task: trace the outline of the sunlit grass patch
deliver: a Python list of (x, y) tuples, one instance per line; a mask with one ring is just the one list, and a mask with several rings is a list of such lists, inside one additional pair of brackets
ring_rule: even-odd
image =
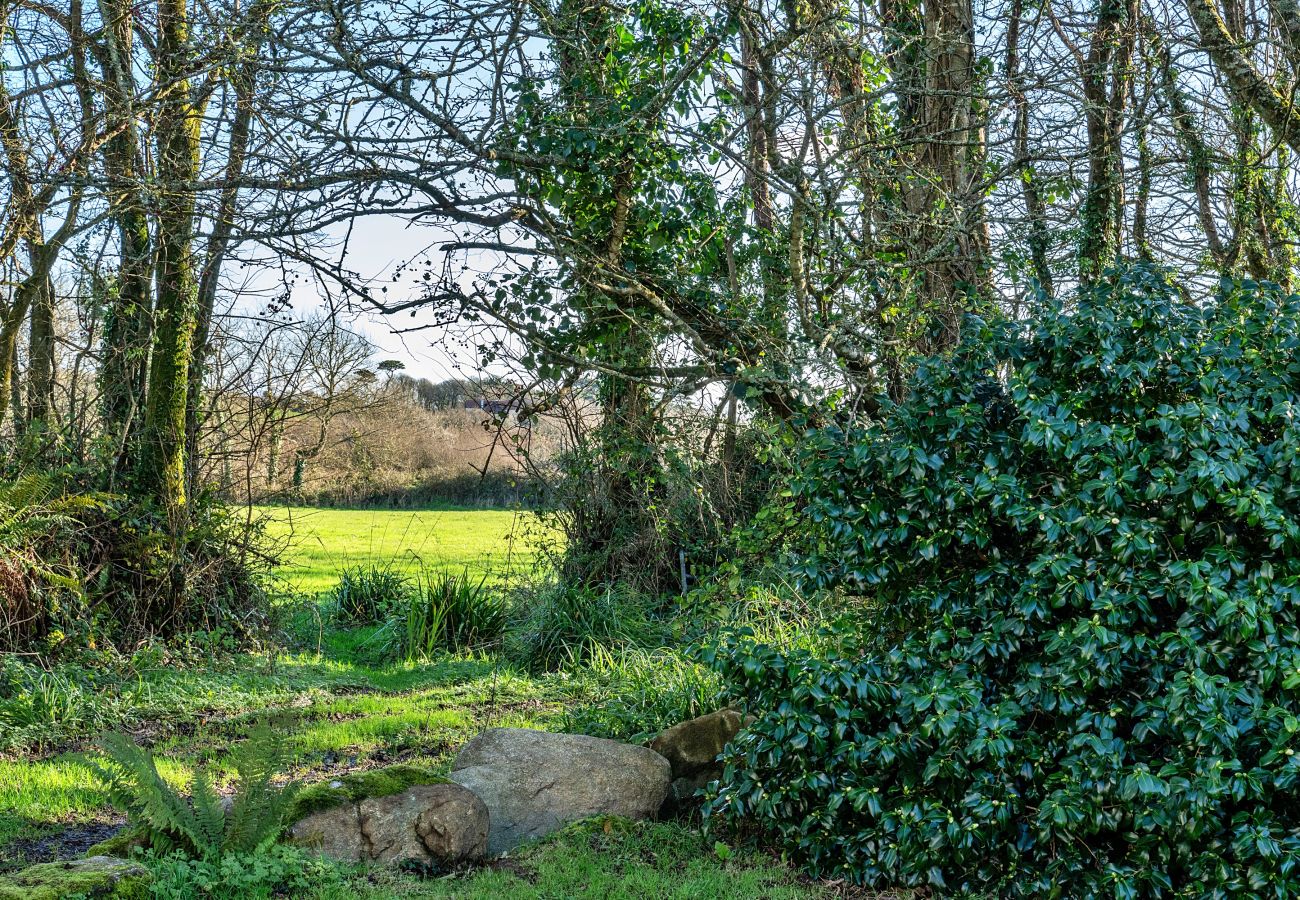
[(269, 516), (268, 535), (288, 541), (281, 573), (293, 589), (311, 594), (332, 590), (345, 566), (390, 565), (397, 571), (413, 575), (426, 568), (447, 568), (500, 578), (529, 570), (537, 553), (533, 537), (539, 533), (536, 520), (530, 513), (501, 510), (440, 510), (426, 511), (348, 510), (292, 507), (260, 507), (257, 511)]
[(103, 794), (89, 770), (75, 756), (57, 759), (40, 761), (0, 759), (0, 848), (9, 841), (33, 830), (56, 823), (83, 821), (104, 803)]
[[(128, 729), (153, 745), (163, 777), (185, 786), (196, 765), (210, 765), (219, 783), (228, 775), (230, 750), (260, 720), (269, 716), (288, 733), (298, 775), (308, 778), (402, 758), (437, 767), (448, 765), (457, 748), (489, 724), (551, 728), (562, 717), (562, 682), (526, 677), (489, 658), (442, 658), (430, 663), (373, 667), (306, 654), (273, 657), (245, 656), (236, 666), (208, 671), (157, 668), (139, 676), (130, 691), (109, 687), (127, 707), (120, 711)], [(16, 837), (32, 835), (55, 826), (93, 821), (104, 813), (104, 795), (81, 762), (83, 750), (91, 751), (94, 732), (74, 727), (61, 733), (77, 750), (48, 756), (20, 750), (0, 759), (0, 848)]]
[(647, 900), (720, 900), (762, 898), (769, 900), (837, 896), (833, 891), (800, 879), (792, 870), (757, 852), (729, 847), (691, 827), (673, 823), (633, 823), (618, 819), (597, 819), (572, 825), (556, 836), (515, 853), (503, 864), (451, 878), (418, 880), (393, 871), (372, 871), (322, 886), (309, 896), (314, 900), (395, 900), (399, 898), (456, 898), (460, 900), (558, 900), (562, 898), (643, 898)]

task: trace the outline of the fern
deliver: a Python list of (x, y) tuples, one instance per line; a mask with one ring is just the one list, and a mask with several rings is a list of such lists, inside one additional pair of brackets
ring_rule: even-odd
[[(115, 733), (104, 736), (101, 743), (105, 759), (90, 762), (89, 767), (103, 782), (110, 802), (126, 811), (130, 819), (145, 830), (149, 845), (165, 853), (178, 848), (186, 850), (198, 858), (208, 858), (216, 848), (206, 844), (194, 808), (159, 774), (152, 754), (123, 734)], [(201, 776), (201, 769), (195, 774), (196, 782)]]
[(53, 473), (42, 473), (25, 476), (13, 482), (0, 482), (0, 534), (12, 527), (31, 510), (45, 507), (48, 502), (62, 492), (62, 483)]
[(236, 796), (228, 810), (214, 786), (211, 770), (200, 766), (194, 774), (188, 799), (164, 780), (158, 772), (153, 755), (123, 734), (109, 734), (101, 742), (103, 757), (87, 764), (102, 781), (111, 802), (125, 810), (132, 822), (142, 829), (148, 845), (163, 853), (180, 850), (197, 859), (212, 860), (229, 853), (250, 853), (267, 847), (282, 833), (286, 814), (300, 786), (296, 780), (278, 786), (274, 779), (289, 761), (288, 749), (278, 731), (263, 723), (254, 729), (248, 741), (235, 748), (232, 761), (237, 775)]
[(263, 722), (254, 729), (248, 741), (235, 748), (232, 761), (237, 777), (235, 799), (226, 822), (225, 845), (228, 851), (253, 852), (267, 846), (279, 836), (289, 809), (300, 788), (300, 782), (291, 781), (283, 785), (275, 785), (274, 778), (290, 763), (290, 752), (282, 732)]
[(76, 513), (105, 508), (106, 496), (98, 494), (67, 494), (63, 477), (57, 473), (50, 472), (26, 475), (14, 481), (0, 482), (0, 548), (12, 558), (23, 558), (30, 573), (52, 587), (60, 588), (78, 596), (85, 596), (81, 580), (71, 575), (61, 573), (40, 562), (37, 554), (28, 551), (31, 542), (49, 538), (61, 528), (77, 528)]

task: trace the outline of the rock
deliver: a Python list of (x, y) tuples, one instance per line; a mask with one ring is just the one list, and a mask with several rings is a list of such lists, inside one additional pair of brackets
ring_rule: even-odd
[(389, 796), (364, 799), (314, 813), (301, 820), (290, 829), (290, 836), (295, 843), (315, 850), (325, 856), (344, 862), (414, 862), (450, 868), (480, 859), (486, 851), (489, 823), (487, 807), (472, 793), (457, 784), (419, 785)]
[(612, 815), (641, 820), (655, 815), (665, 799), (671, 778), (670, 763), (653, 750), (587, 736), (551, 733), (517, 728), (492, 728), (470, 741), (456, 758), (449, 779), (470, 789), (486, 804), (490, 817), (488, 853), (496, 856), (530, 840), (544, 836), (573, 821), (597, 815)]
[(469, 790), (454, 783), (426, 789), (441, 791), (441, 801), (430, 803), (416, 820), (416, 830), (423, 845), (432, 858), (448, 868), (481, 860), (486, 856), (490, 831), (490, 813), (484, 802)]
[(140, 826), (127, 825), (112, 836), (88, 848), (85, 857), (104, 856), (127, 858), (133, 855), (137, 849), (148, 849), (149, 843), (147, 832)]
[(650, 743), (650, 748), (670, 761), (674, 779), (680, 779), (718, 770), (716, 760), (726, 746), (736, 735), (744, 723), (743, 715), (735, 709), (723, 709), (676, 725), (664, 731)]
[(289, 830), (291, 840), (300, 846), (316, 851), (322, 855), (342, 862), (357, 863), (365, 859), (366, 847), (362, 834), (359, 810), (356, 802), (314, 813), (294, 824)]
[(667, 813), (674, 813), (694, 805), (696, 801), (696, 793), (705, 787), (711, 782), (720, 778), (721, 769), (711, 769), (689, 776), (685, 776), (673, 779), (662, 812)]
[(451, 868), (481, 859), (486, 852), (489, 829), (489, 812), (482, 800), (457, 783), (414, 787), (398, 795), (362, 801), (359, 805), (360, 831), (367, 846), (367, 858), (382, 862), (430, 861), (443, 868)]
[(58, 900), (76, 896), (106, 900), (142, 900), (150, 895), (150, 872), (138, 863), (110, 856), (94, 856), (85, 859), (39, 864), (6, 876), (0, 876), (0, 900)]
[(383, 797), (400, 793), (413, 786), (446, 783), (447, 778), (423, 767), (407, 764), (395, 764), (390, 766), (349, 773), (333, 780), (308, 786), (298, 793), (287, 816), (287, 821), (297, 821), (313, 813), (332, 809), (348, 803), (357, 803), (364, 799)]
[(673, 772), (673, 779), (663, 810), (664, 814), (675, 814), (696, 804), (695, 793), (710, 782), (721, 778), (722, 770), (716, 760), (726, 746), (753, 717), (744, 717), (738, 710), (727, 708), (679, 724), (664, 731), (650, 743), (650, 747), (670, 761)]

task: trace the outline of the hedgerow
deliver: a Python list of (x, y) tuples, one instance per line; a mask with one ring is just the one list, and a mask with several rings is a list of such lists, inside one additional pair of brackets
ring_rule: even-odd
[(922, 363), (907, 398), (870, 425), (809, 433), (788, 495), (771, 520), (795, 541), (798, 573), (808, 585), (848, 587), (872, 599), (873, 618), (840, 638), (837, 653), (782, 652), (742, 635), (722, 639), (709, 656), (758, 719), (732, 746), (711, 814), (755, 820), (815, 871), (877, 886), (932, 885), (946, 894), (1014, 897), (1292, 896), (1300, 892), (1300, 703), (1300, 299), (1252, 282), (1227, 283), (1202, 303), (1186, 302), (1159, 270), (1136, 267), (1081, 296), (1074, 307), (1047, 306), (1027, 326), (971, 321), (955, 355)]
[(0, 470), (0, 650), (47, 654), (81, 649), (132, 648), (151, 640), (202, 631), (224, 639), (231, 646), (251, 644), (266, 635), (270, 603), (264, 589), (269, 562), (259, 523), (252, 523), (206, 496), (196, 497), (189, 507), (186, 528), (175, 534), (165, 513), (126, 494), (98, 492), (89, 487), (87, 471), (68, 469), (21, 475), (11, 480)]

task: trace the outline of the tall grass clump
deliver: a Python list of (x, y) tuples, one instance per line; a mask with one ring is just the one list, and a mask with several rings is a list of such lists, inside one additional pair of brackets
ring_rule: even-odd
[(650, 650), (634, 648), (609, 649), (598, 646), (593, 648), (582, 674), (581, 692), (592, 701), (567, 713), (564, 730), (633, 743), (645, 742), (669, 726), (715, 711), (724, 705), (722, 680), (711, 668), (669, 647)]
[(629, 647), (653, 647), (662, 644), (667, 635), (664, 626), (654, 618), (654, 600), (638, 591), (617, 585), (585, 587), (549, 582), (518, 601), (519, 616), (512, 627), (508, 642), (509, 653), (514, 661), (534, 672), (586, 665), (603, 651)]
[(444, 570), (427, 572), (419, 577), (408, 598), (394, 610), (387, 626), (396, 655), (409, 663), (429, 658), (440, 651), (457, 652), (484, 648), (499, 642), (506, 628), (507, 610), (505, 597), (487, 585), (487, 575), (474, 579), (467, 569), (459, 573)]
[(359, 626), (379, 624), (385, 621), (392, 610), (403, 608), (413, 595), (413, 585), (410, 579), (389, 564), (370, 564), (348, 566), (343, 569), (336, 587), (331, 591), (330, 600), (336, 620), (344, 624)]

